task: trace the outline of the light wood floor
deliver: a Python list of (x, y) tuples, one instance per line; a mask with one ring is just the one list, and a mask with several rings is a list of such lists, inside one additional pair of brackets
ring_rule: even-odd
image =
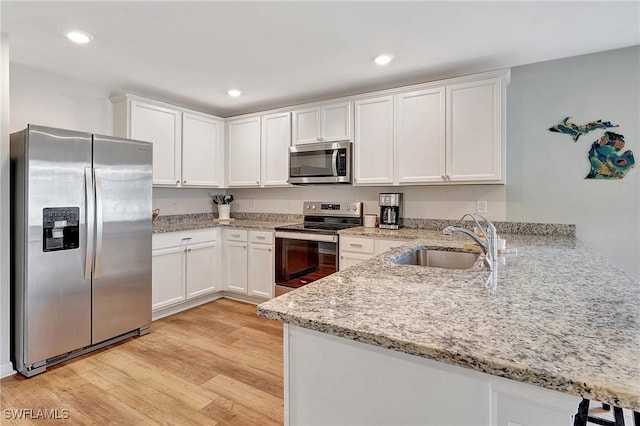
[(43, 420), (17, 421), (7, 420), (4, 409), (32, 409), (35, 415), (38, 409), (69, 410), (68, 424), (112, 424), (123, 425), (146, 424), (181, 425), (281, 425), (283, 421), (283, 348), (281, 324), (256, 316), (255, 305), (225, 299), (220, 299), (202, 306), (153, 322), (151, 334), (129, 340), (51, 368), (46, 373), (28, 379), (18, 375), (0, 380), (0, 424), (44, 424)]

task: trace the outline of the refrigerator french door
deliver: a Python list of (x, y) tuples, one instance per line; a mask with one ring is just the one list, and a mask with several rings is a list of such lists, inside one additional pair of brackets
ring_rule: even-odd
[(151, 252), (152, 144), (148, 143), (86, 133), (29, 125), (27, 129), (11, 135), (12, 189), (12, 219), (14, 364), (22, 375), (31, 376), (44, 371), (46, 367), (129, 336), (146, 333), (151, 320)]

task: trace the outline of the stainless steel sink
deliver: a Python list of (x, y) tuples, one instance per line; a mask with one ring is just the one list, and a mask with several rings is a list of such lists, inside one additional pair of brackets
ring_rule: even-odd
[(396, 260), (397, 264), (414, 265), (450, 269), (468, 269), (472, 268), (480, 255), (479, 253), (458, 252), (452, 251), (433, 250), (422, 248), (408, 252)]

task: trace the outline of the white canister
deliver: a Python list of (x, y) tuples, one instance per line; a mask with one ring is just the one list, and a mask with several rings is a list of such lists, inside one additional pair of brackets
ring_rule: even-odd
[(377, 215), (373, 214), (365, 214), (364, 217), (364, 226), (368, 228), (375, 228), (378, 224), (378, 219)]
[(218, 209), (218, 218), (221, 219), (229, 219), (230, 217), (230, 204), (219, 204), (217, 205)]

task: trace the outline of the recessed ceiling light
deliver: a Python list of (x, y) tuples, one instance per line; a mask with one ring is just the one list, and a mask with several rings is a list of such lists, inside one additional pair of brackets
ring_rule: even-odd
[(374, 62), (378, 65), (385, 65), (389, 63), (390, 63), (393, 58), (393, 56), (389, 54), (380, 54), (382, 55), (378, 55), (374, 60)]
[(71, 31), (66, 33), (66, 37), (73, 42), (79, 44), (86, 44), (90, 42), (93, 38), (90, 34), (80, 31)]
[(243, 93), (239, 90), (237, 90), (233, 89), (228, 91), (228, 95), (232, 97), (237, 97), (241, 95)]

